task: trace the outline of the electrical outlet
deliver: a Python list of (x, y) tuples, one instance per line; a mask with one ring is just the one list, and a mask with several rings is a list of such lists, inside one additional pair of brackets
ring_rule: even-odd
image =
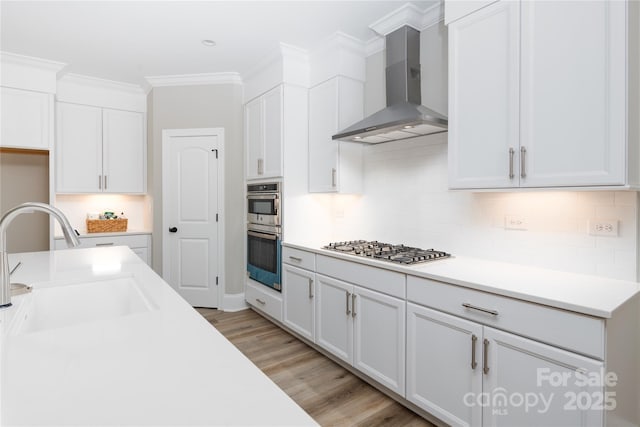
[(527, 230), (528, 228), (525, 216), (513, 215), (505, 215), (505, 229), (516, 230)]
[(618, 236), (618, 220), (608, 219), (592, 219), (588, 221), (588, 229), (590, 235), (603, 236)]

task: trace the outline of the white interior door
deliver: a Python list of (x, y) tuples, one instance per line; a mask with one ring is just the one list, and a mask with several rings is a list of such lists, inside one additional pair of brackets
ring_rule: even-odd
[(194, 129), (165, 131), (163, 141), (164, 164), (163, 175), (164, 238), (163, 249), (163, 277), (173, 287), (193, 306), (204, 307), (219, 307), (219, 270), (222, 264), (221, 253), (219, 249), (219, 224), (218, 219), (220, 195), (219, 190), (219, 181), (222, 176), (219, 167), (218, 154), (223, 137), (222, 129)]

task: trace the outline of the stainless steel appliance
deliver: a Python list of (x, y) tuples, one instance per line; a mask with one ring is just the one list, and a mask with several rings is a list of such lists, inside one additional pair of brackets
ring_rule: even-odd
[(281, 200), (280, 183), (276, 182), (252, 184), (247, 185), (247, 203), (248, 207), (247, 220), (247, 273), (248, 277), (277, 291), (281, 291)]
[(406, 25), (388, 34), (385, 39), (386, 49), (386, 93), (387, 107), (342, 130), (331, 138), (336, 140), (371, 143), (379, 143), (409, 138), (436, 133), (446, 132), (448, 127), (448, 121), (447, 117), (421, 105), (420, 39), (420, 32)]
[(252, 184), (247, 185), (247, 220), (249, 224), (256, 224), (272, 226), (281, 226), (280, 205), (281, 199), (280, 182), (270, 182), (272, 183)]
[(355, 240), (356, 241), (334, 242), (322, 248), (347, 254), (358, 256), (365, 257), (402, 264), (415, 264), (450, 257), (451, 255), (445, 252), (432, 249), (423, 249), (401, 245), (392, 244), (375, 241)]

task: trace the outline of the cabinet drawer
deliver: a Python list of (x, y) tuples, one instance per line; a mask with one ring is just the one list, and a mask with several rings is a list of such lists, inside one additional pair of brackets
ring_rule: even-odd
[(250, 281), (246, 283), (245, 294), (245, 300), (250, 305), (278, 321), (282, 322), (283, 316), (283, 304), (282, 297), (279, 293), (275, 295), (277, 292), (270, 289), (260, 284), (255, 284)]
[(399, 298), (404, 299), (406, 295), (406, 283), (404, 274), (380, 268), (365, 265), (354, 262), (346, 261), (323, 255), (316, 256), (316, 271), (324, 275), (332, 277), (373, 290), (381, 292)]
[(407, 276), (407, 300), (500, 329), (511, 332), (543, 342), (601, 359), (604, 359), (604, 320), (572, 312), (510, 298), (427, 279)]
[[(138, 234), (134, 235), (122, 235), (106, 236), (92, 237), (82, 236), (79, 238), (80, 242), (80, 248), (87, 248), (105, 246), (127, 246), (131, 248), (147, 248), (149, 245), (149, 235), (143, 234)], [(68, 248), (64, 239), (55, 239), (55, 249), (65, 249)]]
[(287, 247), (283, 247), (282, 252), (282, 261), (285, 263), (309, 270), (315, 271), (315, 254), (309, 252)]

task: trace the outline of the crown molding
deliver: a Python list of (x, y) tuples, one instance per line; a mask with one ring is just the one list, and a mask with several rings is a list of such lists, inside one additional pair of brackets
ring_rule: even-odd
[(4, 63), (9, 63), (43, 69), (47, 71), (58, 72), (68, 65), (65, 63), (34, 57), (12, 53), (4, 51), (0, 51), (0, 61)]
[(157, 87), (174, 86), (208, 85), (225, 84), (243, 84), (242, 79), (238, 73), (234, 72), (222, 72), (218, 73), (207, 73), (195, 74), (177, 75), (155, 76), (147, 76), (145, 79), (151, 88)]
[(320, 42), (317, 46), (311, 53), (311, 55), (327, 50), (338, 49), (346, 50), (359, 55), (365, 55), (365, 43), (357, 38), (340, 31), (337, 31)]
[(264, 70), (278, 62), (285, 62), (288, 60), (296, 61), (300, 63), (304, 63), (308, 62), (309, 58), (308, 52), (306, 50), (296, 46), (280, 42), (277, 46), (272, 49), (248, 71), (244, 73), (241, 78), (245, 82), (252, 79), (264, 72)]
[(365, 56), (368, 57), (377, 53), (384, 51), (385, 45), (385, 41), (383, 37), (375, 37), (366, 42), (365, 47)]
[(93, 87), (103, 89), (116, 90), (133, 94), (146, 94), (144, 88), (138, 85), (110, 80), (89, 76), (76, 74), (72, 73), (68, 73), (59, 79), (59, 83), (67, 83)]
[(371, 24), (368, 27), (381, 36), (385, 36), (394, 31), (406, 25), (411, 26), (420, 32), (436, 24), (444, 19), (444, 13), (443, 2), (441, 1), (426, 9), (422, 10), (413, 4), (407, 3)]

